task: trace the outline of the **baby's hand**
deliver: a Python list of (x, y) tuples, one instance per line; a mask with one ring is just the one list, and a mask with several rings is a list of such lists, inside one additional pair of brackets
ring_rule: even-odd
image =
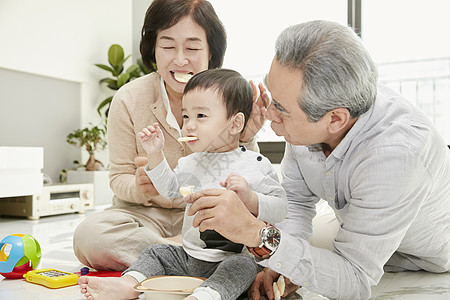
[(248, 187), (248, 184), (246, 180), (241, 176), (235, 173), (231, 173), (226, 179), (225, 181), (220, 182), (221, 186), (222, 186), (228, 190), (231, 190), (235, 192), (243, 203), (248, 207), (248, 204), (251, 202), (252, 198), (254, 192)]
[(147, 154), (154, 154), (162, 151), (164, 144), (164, 136), (162, 131), (157, 122), (153, 123), (155, 124), (149, 126), (145, 128), (140, 132), (137, 133), (137, 136), (140, 142)]

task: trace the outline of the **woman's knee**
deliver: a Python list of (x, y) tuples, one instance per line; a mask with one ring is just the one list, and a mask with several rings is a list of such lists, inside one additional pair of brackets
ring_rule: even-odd
[(108, 235), (104, 235), (104, 231), (105, 227), (102, 221), (102, 216), (93, 215), (88, 217), (79, 224), (75, 230), (73, 239), (74, 247), (78, 248), (83, 247), (97, 241), (101, 238), (102, 243), (107, 236)]
[(73, 247), (75, 255), (82, 263), (94, 267), (95, 262), (100, 261), (105, 257), (110, 257), (114, 255), (112, 246), (116, 244), (119, 240), (123, 238), (123, 235), (116, 233), (114, 227), (117, 226), (113, 220), (118, 220), (113, 216), (109, 216), (102, 213), (91, 215), (78, 225), (74, 232), (73, 241)]

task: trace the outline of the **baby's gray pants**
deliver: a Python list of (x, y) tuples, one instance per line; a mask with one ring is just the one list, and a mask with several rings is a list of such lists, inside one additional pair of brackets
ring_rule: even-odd
[(222, 300), (232, 300), (236, 299), (249, 288), (256, 275), (262, 268), (256, 263), (252, 257), (241, 254), (232, 255), (227, 257), (221, 262), (209, 262), (200, 260), (187, 255), (181, 246), (177, 246), (164, 244), (158, 244), (147, 247), (141, 254), (137, 261), (132, 264), (125, 272), (132, 271), (137, 271), (148, 277), (152, 276), (167, 275), (204, 277), (208, 279), (200, 285), (204, 287), (209, 287), (218, 292), (221, 296)]

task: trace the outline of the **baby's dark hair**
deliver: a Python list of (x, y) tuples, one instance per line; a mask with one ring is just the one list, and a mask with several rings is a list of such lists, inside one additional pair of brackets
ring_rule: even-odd
[(230, 118), (237, 113), (242, 112), (245, 118), (244, 129), (250, 116), (252, 110), (253, 100), (253, 91), (248, 81), (239, 73), (233, 70), (221, 68), (211, 69), (203, 71), (193, 76), (186, 85), (183, 94), (184, 96), (190, 91), (197, 89), (203, 89), (201, 90), (212, 89), (221, 95), (227, 111), (227, 118)]

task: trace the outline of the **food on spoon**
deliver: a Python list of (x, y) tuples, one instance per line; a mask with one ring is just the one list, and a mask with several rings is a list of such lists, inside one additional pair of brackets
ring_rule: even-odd
[(183, 186), (179, 188), (179, 191), (183, 197), (185, 197), (190, 194), (194, 192), (194, 186)]
[(193, 75), (194, 74), (188, 73), (178, 73), (174, 72), (173, 74), (176, 80), (183, 83), (187, 83), (189, 80)]
[(275, 300), (279, 300), (281, 299), (281, 295), (276, 282), (273, 282), (273, 286), (274, 298)]
[(280, 275), (277, 281), (277, 285), (280, 292), (280, 296), (282, 296), (284, 294), (285, 290), (285, 283), (284, 276), (282, 275)]
[(185, 137), (181, 137), (177, 139), (180, 142), (186, 142), (191, 141), (198, 140), (198, 137), (191, 136), (187, 136)]
[(276, 300), (280, 300), (285, 291), (285, 285), (284, 276), (282, 275), (280, 275), (277, 281), (278, 282), (273, 282), (273, 286), (274, 298)]

